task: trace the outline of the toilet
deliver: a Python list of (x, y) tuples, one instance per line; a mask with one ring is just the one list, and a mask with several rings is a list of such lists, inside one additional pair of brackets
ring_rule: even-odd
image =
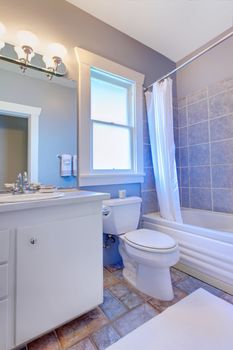
[(113, 199), (103, 201), (103, 225), (104, 233), (119, 236), (119, 252), (122, 258), (124, 266), (123, 275), (126, 280), (140, 291), (154, 298), (166, 301), (172, 300), (174, 296), (171, 280), (170, 271), (170, 267), (176, 264), (179, 259), (179, 250), (177, 242), (173, 238), (168, 235), (158, 231), (146, 229), (137, 229), (139, 223), (141, 203), (142, 201), (140, 197), (128, 197)]

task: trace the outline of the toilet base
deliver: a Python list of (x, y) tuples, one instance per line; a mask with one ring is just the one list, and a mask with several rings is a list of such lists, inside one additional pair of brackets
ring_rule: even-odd
[(167, 301), (173, 300), (174, 296), (169, 268), (156, 268), (139, 264), (138, 267), (136, 282), (136, 288), (145, 293), (157, 299)]
[(158, 267), (147, 265), (142, 264), (137, 262), (128, 255), (122, 242), (119, 246), (119, 251), (122, 257), (124, 266), (123, 273), (123, 277), (133, 286), (140, 291), (154, 298), (165, 301), (171, 301), (174, 297), (173, 289), (171, 279), (170, 271), (169, 267)]

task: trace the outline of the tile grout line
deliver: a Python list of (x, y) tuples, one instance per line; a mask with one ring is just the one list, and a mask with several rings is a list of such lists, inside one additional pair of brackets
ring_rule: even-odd
[[(188, 105), (187, 106), (187, 145), (188, 143), (187, 147), (188, 161), (188, 180), (189, 196), (188, 207), (191, 207), (191, 196), (190, 179), (190, 162), (189, 145), (189, 140), (188, 136), (189, 128), (188, 123), (189, 125), (189, 120)], [(188, 100), (186, 96), (186, 103), (188, 103)]]
[(212, 146), (211, 139), (210, 122), (210, 103), (209, 92), (209, 88), (207, 88), (207, 103), (208, 121), (208, 125), (209, 141), (209, 145), (210, 163), (210, 186), (211, 204), (211, 208), (212, 212), (214, 210), (213, 199), (213, 185), (212, 168)]

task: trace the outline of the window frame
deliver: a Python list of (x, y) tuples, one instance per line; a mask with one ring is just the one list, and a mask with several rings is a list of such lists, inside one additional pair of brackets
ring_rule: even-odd
[[(76, 47), (75, 52), (79, 66), (78, 92), (79, 104), (79, 140), (78, 144), (79, 166), (79, 186), (87, 186), (130, 183), (140, 183), (144, 182), (143, 161), (143, 89), (144, 75), (86, 50)], [(100, 121), (94, 121), (91, 117), (91, 68), (102, 71), (114, 76), (125, 79), (132, 82), (134, 97), (133, 103), (134, 125), (131, 132), (132, 134), (132, 170), (97, 170), (92, 168), (93, 162), (93, 155), (92, 151), (93, 141), (93, 130), (92, 123)]]

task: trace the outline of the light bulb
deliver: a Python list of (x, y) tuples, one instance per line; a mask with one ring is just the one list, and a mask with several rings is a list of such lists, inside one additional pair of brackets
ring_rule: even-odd
[(0, 40), (0, 50), (5, 46), (5, 42), (4, 42)]
[[(6, 29), (4, 25), (0, 22), (0, 37), (4, 35), (6, 31)], [(5, 42), (1, 40), (0, 41), (0, 50), (5, 46)]]
[(47, 56), (43, 56), (43, 58), (42, 58), (46, 66), (46, 68), (53, 68), (54, 66), (54, 61), (52, 57)]
[(27, 46), (33, 49), (34, 50), (38, 43), (38, 39), (36, 35), (29, 31), (24, 31), (22, 30), (17, 32), (17, 37), (19, 44), (19, 46), (24, 47), (22, 46)]
[(58, 57), (62, 59), (62, 61), (67, 54), (67, 51), (65, 47), (62, 44), (58, 43), (51, 43), (48, 47), (49, 56), (52, 57)]
[[(15, 46), (14, 49), (17, 54), (19, 60), (24, 60), (25, 58), (25, 54), (24, 50), (20, 47), (19, 46)], [(28, 57), (28, 58), (29, 63), (34, 55), (34, 52), (33, 52), (29, 54)]]
[(4, 27), (3, 23), (0, 22), (0, 36), (4, 35), (6, 31), (5, 25)]

